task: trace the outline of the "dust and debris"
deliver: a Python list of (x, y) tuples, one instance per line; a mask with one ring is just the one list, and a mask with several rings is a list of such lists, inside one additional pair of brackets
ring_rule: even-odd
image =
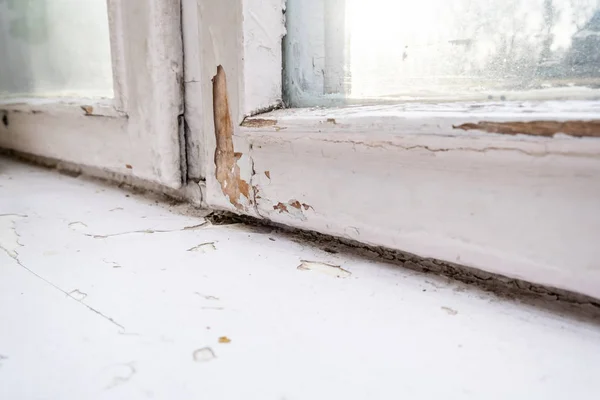
[(128, 164), (125, 164), (125, 167), (128, 169), (133, 169), (132, 165)]
[(576, 137), (600, 137), (600, 120), (579, 121), (575, 120), (571, 121), (534, 121), (498, 122), (482, 121), (475, 123), (467, 123), (452, 127), (453, 129), (470, 130), (477, 130), (492, 133), (515, 135), (521, 134), (537, 136), (550, 137), (560, 133)]
[(219, 343), (224, 344), (226, 344), (231, 343), (231, 339), (227, 338), (229, 337), (223, 336), (218, 339)]
[(201, 363), (210, 361), (216, 358), (216, 355), (213, 350), (209, 347), (205, 347), (194, 351), (193, 354), (193, 361)]
[(326, 122), (334, 125), (337, 125), (337, 123), (335, 119), (333, 118), (327, 118)]
[(296, 269), (303, 271), (307, 271), (311, 270), (339, 278), (347, 278), (351, 276), (351, 272), (344, 269), (340, 266), (326, 263), (320, 262), (301, 260), (301, 264)]
[(81, 290), (76, 289), (68, 293), (68, 297), (69, 296), (78, 301), (81, 301), (85, 299), (88, 295), (89, 294), (79, 291)]
[(109, 212), (120, 211), (124, 210), (124, 208), (120, 207), (115, 207), (117, 208), (110, 209)]
[(206, 242), (208, 243), (203, 243), (193, 247), (189, 249), (186, 250), (189, 252), (198, 252), (203, 254), (206, 253), (217, 250), (215, 243), (216, 242)]
[(235, 208), (240, 210), (245, 209), (240, 202), (240, 196), (244, 196), (248, 201), (251, 200), (250, 189), (250, 185), (240, 177), (240, 169), (237, 163), (242, 154), (234, 151), (233, 136), (233, 125), (228, 102), (226, 74), (223, 68), (220, 64), (217, 69), (217, 73), (213, 79), (213, 98), (214, 122), (216, 141), (216, 146), (214, 158), (216, 179), (220, 184), (223, 194), (228, 197), (229, 201)]
[(457, 315), (458, 313), (459, 312), (449, 307), (442, 306), (441, 309), (445, 311), (450, 315)]
[(2, 122), (5, 127), (8, 127), (9, 125), (8, 115), (5, 112), (2, 117)]

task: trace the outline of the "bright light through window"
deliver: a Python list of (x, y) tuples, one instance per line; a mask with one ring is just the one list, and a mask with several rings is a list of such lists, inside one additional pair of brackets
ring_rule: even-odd
[(476, 100), (595, 98), (600, 81), (600, 4), (598, 0), (424, 0), (415, 1), (394, 0), (288, 0), (287, 20), (288, 34), (285, 40), (285, 73), (286, 97), (291, 105), (301, 106), (375, 102)]

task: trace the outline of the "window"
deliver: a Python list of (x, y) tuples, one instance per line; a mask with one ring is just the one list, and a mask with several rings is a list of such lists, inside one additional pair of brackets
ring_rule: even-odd
[(200, 158), (190, 158), (189, 168), (198, 163), (206, 181), (204, 200), (210, 206), (374, 245), (381, 245), (598, 297), (597, 239), (600, 235), (600, 124), (597, 82), (596, 17), (599, 7), (597, 1), (529, 0), (498, 2), (478, 0), (409, 2), (398, 0), (288, 0), (284, 6), (280, 0), (202, 1), (196, 14), (200, 58), (195, 95), (186, 88), (186, 111), (195, 108), (201, 125), (191, 131), (200, 148)]
[[(85, 9), (91, 13), (78, 21), (76, 4), (67, 0), (37, 0), (36, 12), (23, 9), (35, 3), (0, 0), (3, 46), (12, 46), (48, 61), (48, 68), (37, 62), (42, 74), (13, 83), (1, 78), (0, 146), (94, 168), (95, 173), (171, 190), (214, 209), (226, 210), (372, 245), (383, 246), (599, 297), (600, 177), (600, 116), (598, 18), (600, 4), (595, 0), (471, 0), (410, 2), (403, 0), (110, 0)], [(36, 18), (69, 20), (50, 34)], [(83, 53), (73, 52), (72, 43), (93, 40)], [(86, 31), (76, 38), (70, 33), (89, 18)], [(112, 74), (105, 74), (107, 44), (110, 48)], [(69, 65), (55, 53), (76, 54)], [(65, 82), (62, 68), (78, 66)], [(74, 12), (57, 16), (60, 6)]]
[(155, 0), (147, 2), (120, 0), (32, 0), (26, 1), (0, 0), (0, 45), (2, 49), (0, 87), (0, 146), (22, 152), (64, 161), (174, 188), (182, 187), (179, 115), (183, 113), (181, 85), (183, 64), (182, 60), (179, 1)]

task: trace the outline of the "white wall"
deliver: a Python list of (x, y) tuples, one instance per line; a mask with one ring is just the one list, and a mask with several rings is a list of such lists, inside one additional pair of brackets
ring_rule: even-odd
[(107, 6), (106, 0), (0, 0), (0, 96), (28, 96), (113, 97), (113, 89)]

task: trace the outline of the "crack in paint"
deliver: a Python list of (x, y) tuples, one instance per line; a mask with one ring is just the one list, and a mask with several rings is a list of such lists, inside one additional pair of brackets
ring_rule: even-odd
[[(113, 324), (124, 330), (126, 329), (123, 326), (104, 314), (90, 306), (84, 303), (79, 299), (73, 296), (74, 293), (70, 293), (62, 289), (58, 286), (47, 279), (38, 274), (31, 269), (25, 266), (20, 259), (17, 251), (7, 248), (6, 245), (0, 242), (0, 250), (4, 251), (7, 255), (11, 258), (22, 268), (31, 274), (52, 287), (66, 295), (68, 297), (76, 301), (93, 312), (99, 315)], [(13, 220), (11, 229), (17, 237), (16, 242), (18, 246), (22, 247), (18, 240), (20, 236), (16, 230), (15, 223)], [(10, 216), (15, 216), (14, 214)]]
[(132, 231), (123, 232), (112, 234), (101, 235), (93, 234), (83, 234), (86, 236), (91, 237), (95, 239), (104, 239), (112, 237), (127, 235), (134, 234), (144, 234), (165, 233), (169, 233), (181, 231), (192, 230), (200, 228), (205, 226), (209, 223), (206, 221), (201, 224), (186, 227), (178, 229), (166, 230), (155, 230), (151, 229)]

